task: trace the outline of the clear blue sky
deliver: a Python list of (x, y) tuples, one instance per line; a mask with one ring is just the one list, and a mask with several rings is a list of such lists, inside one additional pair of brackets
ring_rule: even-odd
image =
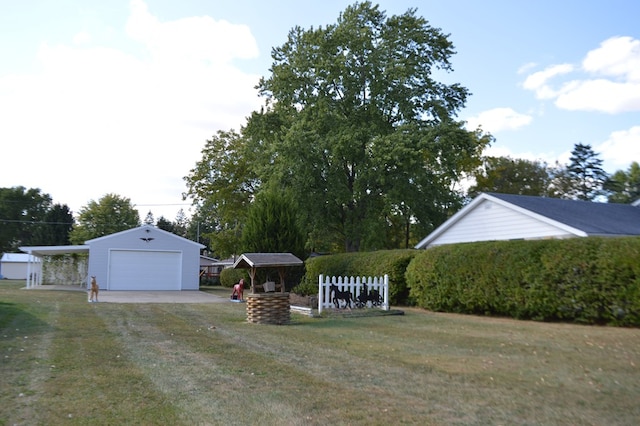
[[(298, 25), (304, 28), (335, 23), (340, 12), (354, 2), (333, 0), (318, 1), (114, 0), (0, 0), (0, 137), (3, 151), (0, 188), (19, 185), (40, 188), (57, 202), (69, 205), (74, 211), (109, 192), (130, 198), (144, 217), (148, 210), (174, 221), (185, 187), (182, 179), (197, 162), (206, 140), (218, 130), (239, 129), (247, 115), (261, 105), (254, 88), (260, 76), (268, 75), (271, 48), (283, 44), (291, 27)], [(448, 82), (459, 82), (473, 93), (460, 116), (471, 128), (480, 125), (497, 137), (488, 154), (566, 163), (575, 143), (590, 144), (600, 155), (608, 172), (628, 168), (632, 161), (640, 160), (640, 3), (634, 0), (582, 1), (572, 0), (424, 0), (420, 1), (390, 0), (374, 2), (389, 15), (400, 14), (411, 8), (449, 35), (458, 53), (453, 57), (454, 72), (441, 78)]]

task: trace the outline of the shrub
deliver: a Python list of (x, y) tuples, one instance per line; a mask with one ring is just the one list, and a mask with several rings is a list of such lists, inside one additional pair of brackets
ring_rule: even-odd
[(220, 274), (220, 284), (224, 287), (231, 288), (243, 278), (245, 279), (245, 289), (250, 286), (250, 282), (248, 272), (244, 269), (224, 268)]
[(204, 276), (200, 278), (200, 286), (215, 286), (220, 285), (220, 278), (218, 277), (206, 277)]
[(405, 278), (405, 271), (411, 260), (418, 252), (414, 250), (383, 250), (372, 252), (346, 253), (315, 257), (306, 261), (306, 273), (301, 284), (306, 289), (314, 288), (313, 293), (317, 293), (319, 275), (332, 276), (378, 276), (389, 275), (389, 295), (390, 303), (395, 305), (410, 303), (409, 292)]
[(591, 237), (561, 240), (527, 241), (506, 241), (451, 245), (432, 248), (416, 255), (407, 267), (406, 276), (411, 296), (419, 306), (430, 310), (463, 313), (497, 315), (536, 320), (561, 320), (591, 324), (640, 325), (640, 238), (599, 238)]

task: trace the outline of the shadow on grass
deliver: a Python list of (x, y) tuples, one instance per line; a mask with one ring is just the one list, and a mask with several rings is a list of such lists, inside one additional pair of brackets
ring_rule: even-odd
[(46, 322), (26, 310), (18, 304), (0, 301), (0, 330), (6, 330), (8, 334), (13, 329), (17, 328), (23, 331), (30, 330), (35, 332), (45, 330), (45, 329), (50, 330), (51, 326)]

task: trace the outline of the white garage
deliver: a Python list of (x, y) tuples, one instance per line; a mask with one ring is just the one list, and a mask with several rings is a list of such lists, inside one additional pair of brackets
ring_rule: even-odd
[(89, 248), (89, 278), (95, 275), (102, 290), (160, 291), (199, 290), (200, 249), (205, 246), (149, 225), (139, 227), (84, 242)]
[[(150, 225), (142, 226), (86, 241), (84, 246), (57, 246), (19, 247), (33, 259), (30, 263), (33, 268), (43, 257), (64, 254), (77, 253), (88, 254), (88, 271), (85, 282), (88, 288), (92, 275), (96, 278), (101, 290), (165, 291), (199, 290), (200, 252), (206, 246)], [(27, 281), (27, 287), (42, 284), (41, 274), (37, 274), (36, 279)]]

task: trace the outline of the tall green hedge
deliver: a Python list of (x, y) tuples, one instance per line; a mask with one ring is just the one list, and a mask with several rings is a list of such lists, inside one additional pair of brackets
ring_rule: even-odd
[(315, 257), (306, 261), (306, 271), (303, 281), (304, 287), (317, 292), (319, 275), (332, 276), (378, 276), (389, 275), (389, 297), (391, 305), (406, 304), (410, 303), (409, 292), (405, 279), (406, 267), (418, 252), (414, 250), (381, 250), (383, 251), (352, 253), (346, 253)]
[(406, 271), (406, 281), (411, 290), (411, 298), (421, 307), (436, 311), (507, 316), (524, 319), (569, 321), (592, 324), (640, 325), (640, 238), (599, 238), (592, 237), (561, 240), (490, 242), (441, 246), (421, 252), (413, 258)]

